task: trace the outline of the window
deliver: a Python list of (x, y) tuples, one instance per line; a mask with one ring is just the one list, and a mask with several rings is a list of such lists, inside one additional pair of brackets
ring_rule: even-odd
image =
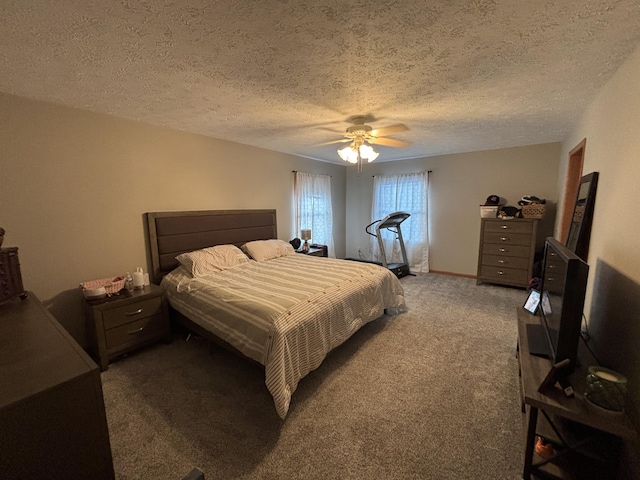
[[(400, 225), (402, 233), (410, 269), (415, 272), (429, 272), (428, 223), (428, 172), (397, 175), (374, 175), (374, 187), (372, 209), (372, 221), (381, 220), (392, 212), (403, 211), (412, 215)], [(384, 228), (381, 233), (388, 263), (402, 263), (402, 254), (399, 242), (393, 232)], [(371, 249), (374, 260), (381, 262), (381, 253), (379, 249), (377, 238), (371, 236)], [(375, 233), (375, 224), (370, 229)]]
[(333, 225), (331, 195), (331, 177), (326, 175), (309, 174), (301, 172), (296, 172), (294, 182), (295, 210), (295, 234), (298, 238), (302, 229), (311, 229), (312, 243), (328, 246), (328, 256), (335, 257), (332, 227)]

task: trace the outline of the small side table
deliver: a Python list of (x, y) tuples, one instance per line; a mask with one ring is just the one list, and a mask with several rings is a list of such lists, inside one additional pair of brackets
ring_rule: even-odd
[(109, 362), (119, 356), (146, 345), (164, 339), (168, 341), (170, 337), (170, 328), (168, 307), (164, 291), (161, 287), (152, 284), (141, 289), (132, 291), (131, 296), (104, 301), (90, 301), (85, 299), (85, 312), (88, 323), (89, 333), (93, 357), (103, 371), (107, 371)]
[[(559, 387), (540, 393), (538, 389), (552, 366), (547, 359), (529, 353), (526, 324), (539, 324), (539, 319), (518, 306), (518, 344), (517, 355), (519, 364), (521, 408), (527, 418), (526, 427), (523, 479), (615, 478), (618, 465), (618, 443), (621, 438), (634, 439), (637, 435), (634, 425), (626, 415), (614, 415), (596, 412), (588, 405), (583, 393), (586, 389), (586, 372), (589, 364), (594, 364), (595, 359), (584, 357), (569, 379), (575, 393), (574, 397), (568, 399)], [(553, 445), (556, 453), (546, 460), (534, 453), (537, 435)]]
[(327, 247), (325, 246), (320, 245), (316, 246), (310, 247), (308, 251), (300, 250), (296, 250), (297, 253), (306, 254), (306, 255), (322, 257), (327, 257)]

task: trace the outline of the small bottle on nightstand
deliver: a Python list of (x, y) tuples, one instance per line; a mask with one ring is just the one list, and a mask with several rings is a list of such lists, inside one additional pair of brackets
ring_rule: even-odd
[(126, 272), (125, 281), (125, 287), (129, 292), (133, 291), (134, 288), (133, 283), (133, 279), (130, 273), (131, 272)]

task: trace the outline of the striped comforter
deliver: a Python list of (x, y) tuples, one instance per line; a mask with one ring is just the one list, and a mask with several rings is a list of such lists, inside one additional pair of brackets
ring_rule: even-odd
[(385, 268), (372, 264), (294, 254), (262, 262), (252, 261), (234, 268), (200, 278), (192, 278), (182, 266), (168, 274), (161, 283), (173, 308), (236, 348), (244, 354), (265, 366), (266, 385), (273, 397), (278, 415), (284, 419), (288, 411), (292, 395), (300, 379), (319, 366), (329, 352), (345, 341), (363, 325), (383, 315), (385, 309), (392, 314), (406, 310), (403, 289), (395, 275)]

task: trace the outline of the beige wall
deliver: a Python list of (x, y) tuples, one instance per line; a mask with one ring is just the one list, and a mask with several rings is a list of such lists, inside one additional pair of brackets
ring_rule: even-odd
[[(602, 259), (635, 281), (640, 283), (640, 252), (637, 245), (640, 234), (640, 218), (637, 214), (635, 194), (640, 187), (640, 91), (637, 86), (640, 75), (640, 49), (638, 49), (618, 71), (611, 81), (600, 92), (562, 146), (562, 172), (558, 189), (563, 190), (569, 151), (586, 137), (586, 144), (583, 174), (598, 171), (599, 176), (589, 255), (589, 260)], [(590, 276), (590, 291), (593, 286), (593, 276)]]
[(545, 227), (551, 235), (553, 226), (553, 214), (557, 200), (558, 167), (560, 144), (554, 143), (513, 148), (429, 157), (395, 162), (375, 162), (364, 166), (364, 172), (359, 176), (354, 168), (348, 169), (347, 182), (347, 256), (357, 257), (359, 248), (364, 253), (369, 252), (369, 237), (364, 230), (371, 221), (371, 211), (373, 184), (373, 175), (408, 173), (431, 170), (429, 191), (430, 255), (430, 270), (475, 276), (477, 270), (478, 252), (480, 232), (480, 206), (490, 194), (500, 195), (506, 204), (516, 205), (523, 195), (534, 195), (548, 200), (550, 215), (545, 221)]
[(78, 340), (85, 343), (78, 282), (125, 273), (142, 265), (147, 271), (142, 214), (149, 211), (262, 208), (277, 208), (279, 237), (288, 241), (295, 236), (291, 230), (293, 170), (332, 175), (336, 254), (344, 257), (345, 167), (111, 117), (12, 96), (0, 95), (0, 225), (7, 230), (4, 246), (18, 246), (25, 288), (35, 293)]
[[(640, 75), (640, 47), (616, 73), (590, 105), (562, 146), (559, 191), (563, 189), (569, 151), (586, 137), (586, 143), (583, 173), (599, 172), (599, 176), (588, 259), (590, 269), (584, 313), (587, 318), (591, 339), (589, 344), (602, 364), (626, 375), (629, 381), (627, 408), (628, 415), (635, 421), (636, 429), (640, 429), (640, 327), (640, 218), (637, 213), (635, 196), (640, 182), (640, 91), (637, 86)], [(640, 440), (624, 442), (619, 479), (640, 479)]]

